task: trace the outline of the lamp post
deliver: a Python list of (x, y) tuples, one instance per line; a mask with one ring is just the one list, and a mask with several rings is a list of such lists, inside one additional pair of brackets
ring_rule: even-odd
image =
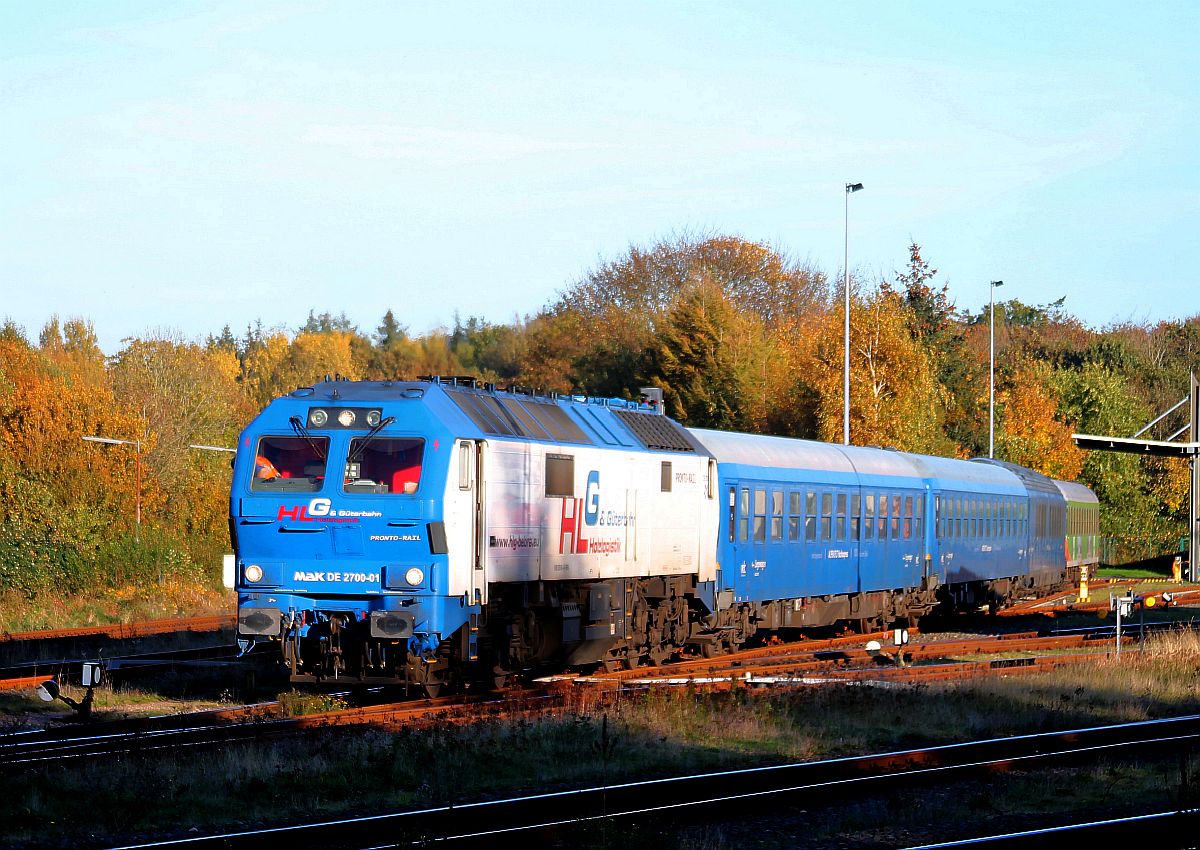
[(140, 543), (141, 511), (141, 442), (93, 436), (82, 436), (82, 440), (92, 442), (116, 445), (127, 445), (135, 447), (136, 486), (135, 499), (135, 516), (136, 520), (135, 533), (135, 542)]
[(843, 413), (843, 445), (849, 445), (850, 441), (850, 306), (848, 252), (848, 210), (849, 198), (852, 193), (859, 191), (864, 187), (862, 183), (845, 183), (845, 215), (844, 298), (844, 369), (843, 394), (844, 398)]
[(1003, 285), (1003, 281), (991, 281), (989, 287), (990, 304), (989, 317), (990, 330), (989, 335), (989, 458), (994, 458), (994, 367), (995, 363), (994, 346), (994, 297), (995, 289)]

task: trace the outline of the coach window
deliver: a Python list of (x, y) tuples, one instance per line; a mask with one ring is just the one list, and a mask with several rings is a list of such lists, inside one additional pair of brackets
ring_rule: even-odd
[(847, 497), (845, 493), (838, 493), (836, 496), (836, 521), (834, 533), (835, 539), (842, 540), (846, 539)]
[(741, 488), (740, 495), (739, 532), (738, 539), (742, 542), (748, 541), (749, 537), (750, 495), (750, 488)]
[(851, 521), (851, 526), (850, 539), (856, 541), (860, 539), (861, 521), (861, 496), (856, 494), (851, 497), (851, 507), (850, 511)]
[(801, 493), (797, 492), (789, 492), (789, 541), (793, 542), (799, 540), (802, 511)]
[(672, 488), (672, 463), (668, 461), (663, 461), (661, 465), (660, 482), (661, 492), (671, 492)]
[(784, 494), (780, 491), (772, 491), (771, 541), (781, 541), (783, 538), (783, 522)]
[(828, 541), (832, 539), (832, 507), (833, 503), (832, 494), (828, 493), (821, 493), (821, 541)]
[(805, 499), (805, 541), (817, 541), (817, 507), (816, 494), (811, 491), (807, 491)]
[(754, 490), (754, 542), (765, 542), (766, 538), (766, 491), (761, 489)]
[(874, 526), (875, 496), (871, 493), (865, 494), (865, 508), (863, 530), (863, 535), (865, 539), (872, 539), (874, 535)]
[(728, 496), (728, 538), (729, 542), (735, 542), (737, 529), (737, 512), (736, 508), (737, 504), (736, 491), (735, 487), (729, 487)]
[(254, 463), (254, 473), (250, 489), (254, 492), (314, 492), (320, 490), (324, 482), (328, 452), (329, 438), (322, 436), (311, 436), (307, 439), (296, 436), (267, 436), (259, 440)]
[(887, 539), (888, 496), (884, 493), (879, 493), (877, 503), (877, 517), (876, 521), (877, 535), (878, 539), (882, 541)]
[(912, 538), (912, 526), (913, 500), (911, 496), (905, 496), (903, 504), (904, 513), (903, 514), (903, 537), (907, 540)]
[[(357, 493), (413, 494), (417, 492), (421, 472), (424, 440), (417, 438), (358, 437), (351, 440), (345, 469), (344, 492)], [(468, 450), (470, 444), (463, 444)]]
[(569, 455), (547, 454), (545, 458), (545, 497), (574, 498), (574, 457)]
[(923, 512), (925, 500), (923, 496), (919, 496), (915, 499), (914, 512), (914, 523), (917, 535), (922, 538), (925, 536), (924, 531), (924, 516)]
[(891, 539), (896, 540), (900, 539), (902, 499), (900, 495), (895, 494), (891, 496), (891, 508), (890, 512), (891, 530)]

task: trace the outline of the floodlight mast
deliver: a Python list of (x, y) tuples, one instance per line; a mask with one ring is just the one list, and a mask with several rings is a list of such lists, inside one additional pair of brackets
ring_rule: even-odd
[(844, 251), (844, 329), (843, 434), (843, 445), (850, 445), (850, 304), (848, 250), (848, 207), (850, 195), (863, 189), (863, 183), (845, 183), (845, 228)]

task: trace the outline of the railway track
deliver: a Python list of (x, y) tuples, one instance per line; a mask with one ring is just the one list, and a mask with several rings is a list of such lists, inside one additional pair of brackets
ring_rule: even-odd
[[(1114, 637), (1110, 627), (1099, 627), (1053, 637), (1031, 632), (967, 639), (937, 640), (906, 645), (904, 655), (905, 666), (898, 665), (895, 648), (871, 651), (863, 647), (871, 636), (856, 636), (816, 646), (800, 643), (764, 647), (714, 659), (693, 659), (654, 668), (601, 672), (574, 680), (582, 683), (677, 684), (718, 684), (723, 681), (751, 684), (795, 684), (821, 681), (875, 678), (894, 680), (928, 680), (986, 674), (997, 670), (1040, 669), (1094, 659)], [(1013, 654), (1024, 653), (1026, 658), (936, 661), (959, 655)], [(1136, 630), (1123, 634), (1123, 645), (1137, 641)], [(1051, 656), (1038, 656), (1038, 652), (1053, 652)], [(1068, 653), (1075, 648), (1089, 652)]]
[(537, 713), (558, 707), (566, 700), (566, 693), (540, 690), (474, 697), (447, 697), (384, 703), (287, 718), (280, 702), (269, 702), (223, 709), (74, 725), (68, 727), (0, 735), (0, 764), (12, 769), (59, 760), (173, 748), (218, 745), (236, 741), (259, 740), (316, 729), (366, 725), (388, 728), (411, 728), (434, 723), (468, 723), (492, 716), (514, 716)]
[(1200, 714), (1181, 717), (1002, 738), (887, 753), (600, 786), (507, 799), (431, 807), (419, 810), (125, 846), (113, 850), (146, 850), (150, 848), (257, 848), (271, 844), (360, 848), (380, 846), (421, 846), (434, 840), (441, 846), (479, 846), (496, 842), (546, 840), (583, 824), (615, 821), (623, 824), (684, 819), (690, 823), (775, 811), (788, 804), (801, 804), (805, 811), (854, 796), (900, 790), (1013, 770), (1090, 763), (1102, 758), (1171, 753), (1200, 741)]
[[(205, 662), (229, 662), (237, 656), (237, 648), (228, 644), (211, 644), (203, 646), (159, 652), (150, 652), (113, 656), (100, 659), (110, 678), (114, 676), (125, 677)], [(95, 653), (80, 657), (48, 659), (26, 662), (0, 669), (0, 691), (10, 691), (35, 687), (45, 680), (77, 675), (83, 662), (97, 660)]]

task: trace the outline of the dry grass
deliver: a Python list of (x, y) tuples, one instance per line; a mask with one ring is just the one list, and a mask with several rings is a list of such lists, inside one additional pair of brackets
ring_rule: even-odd
[(200, 616), (232, 613), (236, 606), (236, 598), (232, 591), (213, 588), (205, 584), (173, 576), (157, 583), (109, 588), (95, 595), (54, 598), (39, 596), (32, 599), (11, 591), (0, 596), (0, 632), (11, 633), (131, 622), (171, 617)]

